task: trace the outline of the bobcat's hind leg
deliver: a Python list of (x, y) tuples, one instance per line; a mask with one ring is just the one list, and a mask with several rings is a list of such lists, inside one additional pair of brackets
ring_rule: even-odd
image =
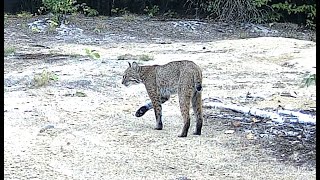
[(191, 95), (190, 97), (189, 93), (184, 92), (180, 92), (179, 95), (179, 100), (180, 108), (184, 123), (184, 125), (181, 134), (177, 137), (185, 137), (187, 136), (190, 125), (190, 114), (189, 116), (190, 105)]
[[(148, 102), (148, 103), (142, 106), (136, 111), (135, 116), (137, 117), (141, 117), (149, 110), (153, 108), (152, 102)], [(160, 103), (162, 104), (167, 101), (169, 100), (170, 96), (165, 96), (167, 97), (161, 97), (160, 99)]]
[(156, 125), (154, 129), (157, 130), (162, 130), (163, 126), (162, 119), (162, 108), (161, 104), (158, 99), (151, 99), (154, 110), (156, 121)]
[(196, 128), (194, 133), (192, 134), (197, 135), (201, 135), (201, 131), (203, 122), (202, 107), (202, 105), (201, 92), (194, 92), (194, 94), (192, 98), (192, 106), (196, 120)]

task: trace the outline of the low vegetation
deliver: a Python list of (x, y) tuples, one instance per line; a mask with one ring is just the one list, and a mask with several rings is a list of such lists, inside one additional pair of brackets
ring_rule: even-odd
[(4, 50), (4, 57), (11, 55), (13, 55), (14, 54), (16, 50), (15, 47), (11, 46), (7, 46), (7, 48), (5, 45)]
[(48, 85), (51, 81), (56, 81), (58, 80), (58, 76), (55, 74), (49, 71), (45, 70), (43, 70), (42, 73), (38, 74), (35, 74), (34, 79), (34, 83), (35, 87), (40, 87)]
[(316, 74), (314, 73), (308, 73), (305, 77), (302, 82), (302, 86), (300, 87), (308, 87), (312, 84), (316, 84)]
[(127, 13), (123, 15), (122, 14), (123, 19), (128, 22), (134, 21), (136, 18), (137, 17), (133, 14), (131, 13)]
[(134, 55), (127, 53), (128, 54), (119, 55), (117, 58), (117, 60), (130, 60), (147, 61), (154, 60), (154, 57), (152, 55), (144, 54), (138, 55)]
[(147, 61), (154, 60), (154, 57), (150, 55), (144, 54), (140, 55), (139, 54), (139, 59), (137, 60), (143, 61)]
[(85, 51), (88, 57), (90, 57), (92, 59), (99, 59), (100, 58), (100, 54), (95, 50), (91, 50), (87, 48), (86, 47)]
[(17, 17), (27, 19), (31, 18), (31, 17), (34, 15), (30, 13), (25, 11), (21, 11), (21, 12), (17, 14)]

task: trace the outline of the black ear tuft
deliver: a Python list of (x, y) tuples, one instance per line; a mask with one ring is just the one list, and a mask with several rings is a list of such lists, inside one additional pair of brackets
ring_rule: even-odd
[(128, 61), (129, 67), (131, 67), (130, 61), (129, 63)]
[(132, 63), (132, 68), (137, 69), (139, 68), (139, 65), (135, 62)]
[(131, 64), (137, 66), (138, 66), (138, 62), (137, 64), (135, 61)]

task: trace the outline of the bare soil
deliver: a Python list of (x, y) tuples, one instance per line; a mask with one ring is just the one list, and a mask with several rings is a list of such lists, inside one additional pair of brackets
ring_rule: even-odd
[[(186, 179), (316, 179), (315, 125), (305, 124), (291, 124), (278, 125), (269, 120), (249, 117), (227, 110), (204, 107), (205, 123), (201, 137), (190, 134), (185, 138), (177, 138), (183, 126), (176, 95), (163, 105), (164, 130), (153, 130), (155, 123), (154, 115), (152, 110), (140, 118), (134, 116), (136, 110), (149, 99), (142, 84), (128, 88), (121, 85), (122, 74), (129, 62), (137, 61), (141, 64), (163, 64), (171, 61), (184, 59), (194, 61), (203, 69), (204, 79), (203, 100), (207, 101), (217, 99), (225, 103), (232, 103), (269, 110), (280, 108), (298, 110), (314, 113), (316, 108), (316, 91), (315, 86), (300, 88), (301, 82), (306, 73), (312, 71), (316, 65), (315, 33), (290, 24), (256, 25), (235, 25), (213, 22), (201, 22), (193, 20), (169, 20), (163, 21), (136, 16), (107, 18), (109, 17), (88, 18), (75, 16), (69, 17), (69, 25), (82, 29), (82, 33), (63, 36), (53, 29), (38, 33), (29, 29), (27, 24), (46, 17), (41, 16), (28, 19), (9, 17), (4, 22), (5, 49), (13, 46), (15, 53), (4, 57), (4, 179)], [(37, 87), (34, 77), (45, 70), (56, 76), (57, 80), (50, 80), (47, 85)], [(98, 60), (90, 58), (85, 49), (94, 50), (101, 56)], [(146, 61), (139, 60), (140, 55), (145, 55), (154, 59)], [(266, 27), (267, 31), (260, 31), (258, 27)], [(246, 118), (248, 121), (242, 121), (234, 117)], [(193, 122), (190, 131), (195, 127)]]

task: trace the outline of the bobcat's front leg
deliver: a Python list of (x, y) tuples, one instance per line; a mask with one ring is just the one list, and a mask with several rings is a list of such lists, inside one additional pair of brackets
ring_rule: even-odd
[(158, 130), (162, 130), (163, 126), (162, 119), (162, 107), (160, 102), (158, 101), (160, 100), (155, 99), (151, 99), (153, 107), (154, 107), (154, 109), (156, 120), (156, 124), (155, 129)]

